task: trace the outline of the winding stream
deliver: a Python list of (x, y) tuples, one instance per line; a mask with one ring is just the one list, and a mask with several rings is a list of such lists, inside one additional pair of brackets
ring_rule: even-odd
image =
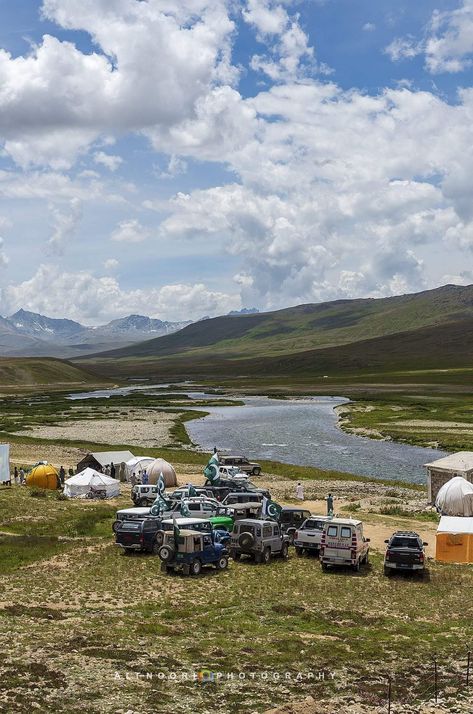
[[(251, 459), (265, 459), (342, 471), (375, 478), (393, 479), (419, 483), (425, 483), (425, 470), (422, 465), (442, 456), (446, 452), (387, 441), (380, 441), (348, 434), (338, 428), (335, 407), (349, 401), (342, 397), (308, 397), (304, 399), (276, 400), (263, 397), (239, 397), (245, 406), (224, 407), (214, 406), (204, 407), (209, 416), (185, 423), (191, 440), (203, 450), (210, 451), (216, 445), (218, 449), (247, 455)], [(98, 398), (138, 391), (151, 395), (159, 389), (161, 395), (168, 384), (136, 386), (71, 394), (70, 399)], [(193, 399), (218, 400), (222, 396), (193, 391), (190, 384), (186, 394)]]

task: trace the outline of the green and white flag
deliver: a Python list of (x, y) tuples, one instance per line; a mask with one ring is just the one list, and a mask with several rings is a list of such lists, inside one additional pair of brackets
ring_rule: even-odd
[(282, 507), (277, 503), (268, 498), (264, 497), (262, 503), (262, 512), (263, 516), (266, 516), (274, 520), (279, 520), (282, 511)]
[(191, 497), (195, 497), (197, 496), (197, 492), (195, 488), (192, 484), (189, 484), (188, 489), (188, 496)]
[(218, 454), (213, 454), (204, 470), (204, 474), (208, 481), (213, 485), (218, 485), (220, 481), (219, 469), (219, 465)]
[(181, 503), (180, 512), (183, 517), (191, 517), (191, 513), (187, 504), (185, 501), (182, 501)]
[(170, 510), (171, 506), (171, 503), (165, 499), (164, 499), (162, 495), (158, 493), (157, 497), (153, 503), (150, 510), (151, 515), (156, 516), (163, 514), (166, 510)]
[(165, 480), (162, 472), (161, 472), (157, 482), (157, 490), (159, 494), (163, 494), (165, 490)]

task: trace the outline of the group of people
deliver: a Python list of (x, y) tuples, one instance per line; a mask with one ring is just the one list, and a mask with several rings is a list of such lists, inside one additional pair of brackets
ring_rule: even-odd
[[(327, 515), (331, 516), (334, 512), (334, 498), (330, 492), (325, 499), (327, 506)], [(304, 490), (302, 482), (298, 482), (296, 488), (296, 499), (303, 501), (304, 499)]]
[(149, 482), (149, 476), (147, 472), (146, 468), (142, 470), (139, 470), (137, 474), (133, 472), (130, 478), (130, 482), (132, 487), (138, 484), (147, 485)]
[(116, 478), (116, 468), (113, 462), (109, 464), (105, 465), (102, 469), (102, 473), (107, 476), (109, 476), (112, 478)]

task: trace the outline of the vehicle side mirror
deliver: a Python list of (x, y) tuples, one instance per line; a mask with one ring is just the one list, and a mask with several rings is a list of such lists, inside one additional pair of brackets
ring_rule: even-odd
[(365, 542), (370, 542), (370, 538), (365, 538)]
[(385, 541), (384, 539), (384, 543), (388, 544), (389, 542), (389, 541), (387, 538)]
[(428, 546), (428, 543), (427, 542), (423, 542), (423, 546)]

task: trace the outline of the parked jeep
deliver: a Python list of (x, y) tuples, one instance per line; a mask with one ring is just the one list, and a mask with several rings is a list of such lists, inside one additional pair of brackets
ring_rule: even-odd
[(154, 502), (158, 494), (158, 489), (157, 485), (147, 485), (137, 484), (132, 487), (131, 492), (131, 498), (133, 502), (136, 506), (143, 507), (150, 505)]
[[(171, 492), (165, 494), (165, 498), (174, 501), (180, 501), (185, 498), (189, 498), (189, 486), (184, 486), (178, 488)], [(196, 496), (207, 497), (213, 497), (212, 490), (208, 487), (200, 487), (196, 486), (194, 489)]]
[(311, 516), (310, 511), (302, 508), (284, 506), (281, 511), (279, 519), (280, 524), (283, 531), (285, 533), (289, 536), (291, 545), (293, 544), (295, 531), (300, 527), (301, 527), (304, 521)]
[(360, 564), (367, 564), (369, 557), (369, 538), (365, 538), (363, 534), (363, 521), (352, 519), (332, 518), (325, 523), (321, 540), (320, 555), (322, 570), (326, 570), (328, 566), (351, 566), (354, 571), (360, 571)]
[(159, 549), (158, 554), (162, 562), (162, 571), (169, 572), (180, 570), (186, 575), (199, 575), (203, 566), (212, 564), (218, 570), (225, 570), (228, 565), (228, 552), (224, 545), (216, 541), (212, 534), (188, 530), (180, 530), (177, 540), (172, 534), (172, 543), (170, 537)]
[(137, 507), (135, 508), (121, 509), (116, 512), (116, 520), (113, 522), (112, 527), (113, 532), (116, 533), (118, 528), (121, 526), (122, 522), (131, 520), (134, 521), (141, 520), (145, 518), (150, 516), (150, 507)]
[(255, 475), (259, 475), (261, 472), (261, 466), (257, 463), (249, 461), (246, 456), (234, 455), (219, 455), (219, 466), (233, 466), (238, 467), (239, 471)]
[(404, 531), (397, 531), (389, 539), (384, 541), (387, 545), (384, 562), (384, 574), (389, 577), (394, 571), (415, 572), (423, 575), (425, 570), (425, 555), (424, 546), (428, 545), (420, 537), (416, 532)]
[(310, 553), (319, 554), (323, 532), (327, 521), (332, 520), (330, 516), (312, 516), (306, 519), (295, 533), (293, 542), (296, 554), (300, 557), (305, 552)]
[(125, 554), (129, 554), (134, 551), (142, 551), (151, 552), (156, 555), (159, 549), (159, 545), (156, 539), (156, 535), (160, 528), (160, 524), (157, 519), (147, 518), (139, 520), (126, 520), (122, 521), (115, 531), (116, 537), (116, 545), (123, 549)]
[(229, 543), (231, 557), (235, 560), (239, 560), (242, 555), (248, 555), (254, 558), (257, 563), (268, 563), (272, 555), (278, 555), (284, 558), (288, 558), (289, 538), (286, 534), (283, 534), (278, 523), (270, 520), (252, 519), (243, 519), (236, 522), (232, 531), (230, 545)]
[(263, 500), (264, 496), (262, 492), (251, 491), (247, 492), (241, 491), (243, 492), (237, 492), (229, 493), (225, 498), (222, 503), (223, 505), (228, 506), (233, 504), (244, 503), (252, 503), (261, 504)]

